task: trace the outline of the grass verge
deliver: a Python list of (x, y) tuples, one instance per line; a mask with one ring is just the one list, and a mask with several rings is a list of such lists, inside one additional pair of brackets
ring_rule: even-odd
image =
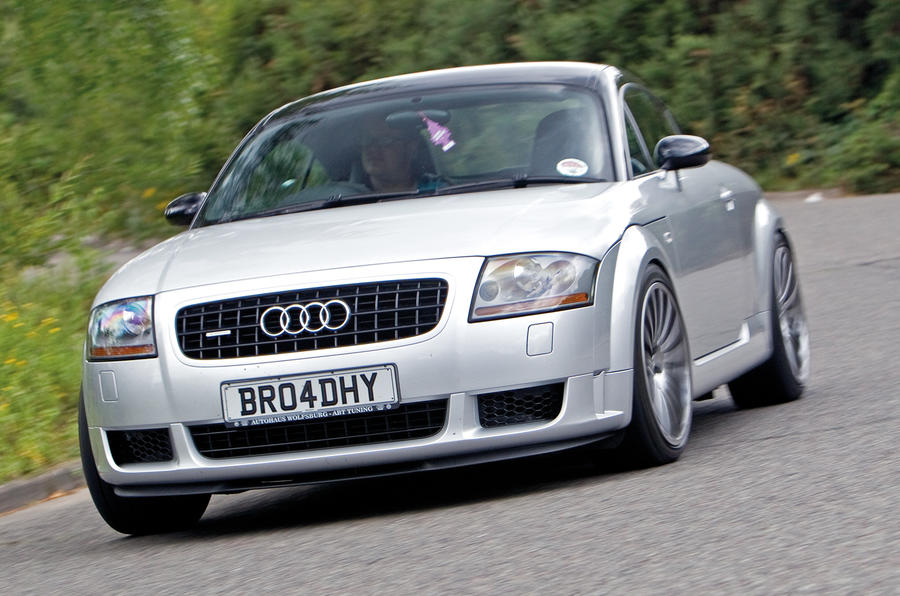
[(3, 273), (0, 288), (0, 483), (39, 471), (78, 456), (76, 423), (83, 345), (90, 304), (104, 276), (96, 273), (78, 275), (49, 270), (42, 273), (28, 275), (18, 271)]

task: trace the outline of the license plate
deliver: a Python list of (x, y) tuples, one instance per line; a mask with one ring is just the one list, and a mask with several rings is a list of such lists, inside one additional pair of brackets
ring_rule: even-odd
[(227, 426), (248, 426), (296, 421), (359, 413), (365, 413), (392, 408), (399, 401), (394, 367), (386, 365), (371, 368), (278, 377), (248, 381), (229, 382), (222, 385), (222, 395), (225, 421)]

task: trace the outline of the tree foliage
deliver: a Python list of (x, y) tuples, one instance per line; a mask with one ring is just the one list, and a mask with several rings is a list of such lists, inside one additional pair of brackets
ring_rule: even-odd
[[(251, 4), (234, 0), (107, 0), (38, 2), (5, 0), (0, 38), (0, 200), (6, 214), (1, 243), (3, 259), (34, 260), (41, 251), (28, 249), (29, 241), (54, 228), (84, 232), (159, 235), (163, 230), (157, 220), (162, 203), (183, 191), (206, 187), (236, 141), (265, 112), (297, 97), (354, 81), (411, 71), (469, 64), (525, 60), (579, 60), (615, 63), (641, 76), (671, 104), (686, 130), (711, 138), (717, 154), (749, 170), (769, 186), (842, 184), (852, 190), (891, 190), (899, 187), (897, 78), (900, 74), (900, 8), (893, 0), (660, 0), (485, 0), (465, 4), (446, 0), (262, 0)], [(20, 230), (21, 216), (34, 222)]]

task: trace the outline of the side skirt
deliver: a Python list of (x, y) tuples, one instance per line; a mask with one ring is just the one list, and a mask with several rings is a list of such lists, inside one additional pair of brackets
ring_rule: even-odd
[(768, 328), (769, 311), (763, 311), (745, 320), (736, 341), (722, 348), (693, 361), (693, 395), (697, 397), (712, 391), (716, 387), (730, 381), (765, 361), (770, 355), (772, 348), (772, 341)]

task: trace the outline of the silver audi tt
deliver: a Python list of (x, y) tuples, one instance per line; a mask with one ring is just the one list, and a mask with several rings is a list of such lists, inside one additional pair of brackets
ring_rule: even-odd
[(207, 191), (181, 196), (166, 209), (168, 219), (188, 229), (143, 253), (116, 272), (96, 296), (87, 334), (79, 425), (84, 474), (99, 512), (116, 531), (138, 534), (183, 528), (199, 520), (212, 493), (433, 469), (543, 453), (598, 442), (645, 466), (677, 460), (689, 437), (693, 403), (726, 382), (738, 406), (770, 404), (799, 398), (810, 373), (808, 332), (790, 243), (781, 219), (749, 176), (710, 157), (706, 140), (682, 134), (668, 109), (643, 86), (615, 67), (580, 63), (530, 63), (459, 68), (382, 79), (323, 92), (276, 109), (250, 131)]

